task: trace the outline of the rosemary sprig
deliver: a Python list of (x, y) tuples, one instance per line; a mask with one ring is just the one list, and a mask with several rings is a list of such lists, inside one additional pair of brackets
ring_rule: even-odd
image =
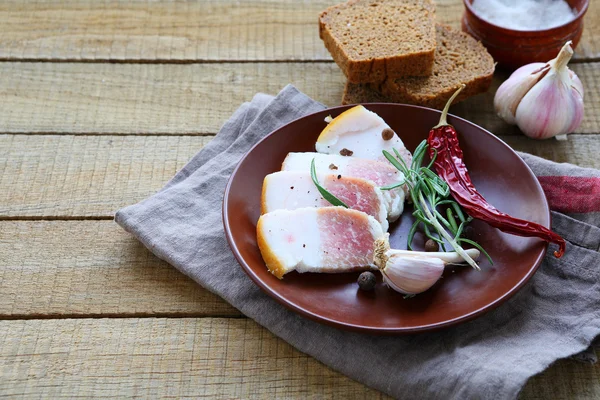
[(325, 188), (322, 185), (321, 187), (316, 174), (315, 161), (314, 157), (311, 163), (311, 177), (313, 182), (317, 188), (322, 197), (334, 206), (341, 206), (349, 209), (349, 206), (339, 199)]
[(403, 181), (401, 182), (385, 186), (379, 187), (380, 190), (390, 190), (398, 188), (404, 185), (406, 183)]
[[(388, 161), (404, 174), (406, 183), (410, 190), (411, 199), (414, 206), (413, 214), (415, 221), (408, 234), (408, 248), (412, 251), (412, 242), (417, 229), (421, 226), (426, 237), (438, 243), (444, 251), (446, 242), (468, 263), (475, 269), (480, 269), (476, 262), (468, 256), (460, 244), (467, 243), (477, 248), (493, 263), (488, 253), (478, 244), (471, 240), (461, 237), (464, 227), (473, 219), (465, 216), (458, 203), (451, 198), (449, 188), (445, 181), (438, 176), (430, 169), (438, 153), (435, 153), (428, 166), (422, 166), (427, 150), (427, 143), (424, 139), (415, 150), (410, 167), (406, 164), (396, 149), (393, 149), (395, 156), (384, 150), (383, 153)], [(446, 207), (445, 212), (439, 212), (442, 206)]]

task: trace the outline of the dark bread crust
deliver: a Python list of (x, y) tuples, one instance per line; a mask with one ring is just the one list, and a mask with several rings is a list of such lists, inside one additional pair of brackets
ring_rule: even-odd
[(462, 84), (467, 85), (453, 103), (459, 102), (474, 95), (487, 91), (491, 85), (495, 66), (492, 58), (483, 45), (465, 33), (457, 31), (445, 25), (437, 24), (438, 48), (433, 74), (429, 77), (410, 77), (399, 79), (389, 79), (380, 85), (370, 84), (355, 84), (348, 82), (345, 87), (342, 104), (355, 104), (367, 102), (383, 102), (400, 103), (420, 105), (437, 109), (442, 109), (451, 96)]
[(349, 81), (354, 83), (381, 82), (388, 78), (396, 78), (408, 76), (429, 76), (432, 72), (436, 44), (434, 21), (435, 8), (431, 0), (351, 0), (346, 3), (330, 7), (321, 13), (319, 19), (319, 34), (329, 52)]

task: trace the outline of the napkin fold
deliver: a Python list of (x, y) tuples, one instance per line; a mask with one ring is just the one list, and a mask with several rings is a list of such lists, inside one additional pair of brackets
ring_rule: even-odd
[[(299, 117), (321, 110), (325, 107), (288, 85), (275, 97), (259, 94), (239, 108), (211, 142), (206, 146), (159, 192), (135, 205), (123, 208), (116, 213), (115, 222), (134, 235), (158, 257), (165, 260), (207, 289), (217, 294), (254, 320), (301, 351), (354, 379), (397, 398), (443, 399), (452, 398), (512, 399), (516, 397), (528, 378), (542, 371), (557, 359), (572, 356), (586, 350), (600, 331), (600, 171), (550, 162), (531, 155), (520, 154), (542, 182), (552, 209), (552, 227), (568, 241), (565, 255), (557, 260), (549, 252), (539, 270), (521, 291), (500, 307), (474, 320), (442, 331), (404, 336), (377, 336), (343, 331), (305, 319), (281, 306), (255, 286), (238, 264), (228, 246), (222, 224), (222, 198), (228, 178), (241, 157), (259, 140), (275, 129)], [(593, 351), (581, 353), (580, 358), (593, 361)]]

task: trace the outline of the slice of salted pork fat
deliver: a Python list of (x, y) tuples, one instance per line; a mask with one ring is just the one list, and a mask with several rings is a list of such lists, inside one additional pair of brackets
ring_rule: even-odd
[[(404, 175), (394, 167), (387, 161), (383, 162), (380, 161), (316, 153), (289, 153), (282, 164), (282, 171), (298, 171), (303, 172), (310, 171), (312, 160), (315, 159), (315, 167), (317, 174), (335, 174), (345, 177), (352, 177), (364, 179), (372, 182), (378, 187), (382, 187), (396, 184), (404, 182)], [(403, 211), (406, 186), (401, 189), (381, 190), (387, 205), (388, 215), (388, 220), (393, 222), (398, 219)]]
[(316, 151), (320, 153), (356, 157), (384, 161), (388, 162), (381, 151), (385, 150), (394, 155), (393, 149), (397, 150), (406, 163), (410, 165), (412, 157), (402, 141), (386, 122), (377, 114), (366, 109), (361, 104), (342, 113), (332, 120), (322, 132), (316, 141)]
[(299, 272), (320, 272), (335, 273), (376, 268), (373, 261), (375, 241), (386, 237), (379, 223), (372, 217), (362, 212), (341, 207), (325, 207), (323, 208), (302, 208), (294, 210), (278, 210), (262, 215), (257, 223), (257, 241), (262, 256), (270, 272), (280, 279), (287, 273), (295, 270)]
[[(291, 210), (308, 207), (324, 207), (333, 206), (330, 202), (323, 198), (314, 183), (309, 173), (294, 171), (280, 171), (266, 176), (264, 180), (261, 201), (261, 210), (263, 214), (281, 209)], [(318, 182), (325, 188), (352, 209), (364, 212), (374, 217), (382, 226), (383, 231), (388, 231), (387, 210), (387, 204), (380, 189), (373, 182), (358, 178), (339, 175), (317, 175)]]

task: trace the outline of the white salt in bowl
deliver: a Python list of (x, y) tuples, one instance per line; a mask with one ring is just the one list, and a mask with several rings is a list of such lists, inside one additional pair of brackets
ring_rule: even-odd
[(465, 7), (465, 12), (462, 19), (462, 30), (482, 42), (492, 56), (501, 66), (512, 69), (534, 62), (545, 62), (554, 58), (566, 42), (571, 40), (573, 49), (579, 43), (583, 30), (583, 19), (589, 5), (589, 0), (565, 0), (576, 12), (575, 18), (569, 22), (553, 28), (541, 30), (518, 30), (505, 28), (486, 21), (477, 14), (472, 5), (473, 0), (463, 0)]

